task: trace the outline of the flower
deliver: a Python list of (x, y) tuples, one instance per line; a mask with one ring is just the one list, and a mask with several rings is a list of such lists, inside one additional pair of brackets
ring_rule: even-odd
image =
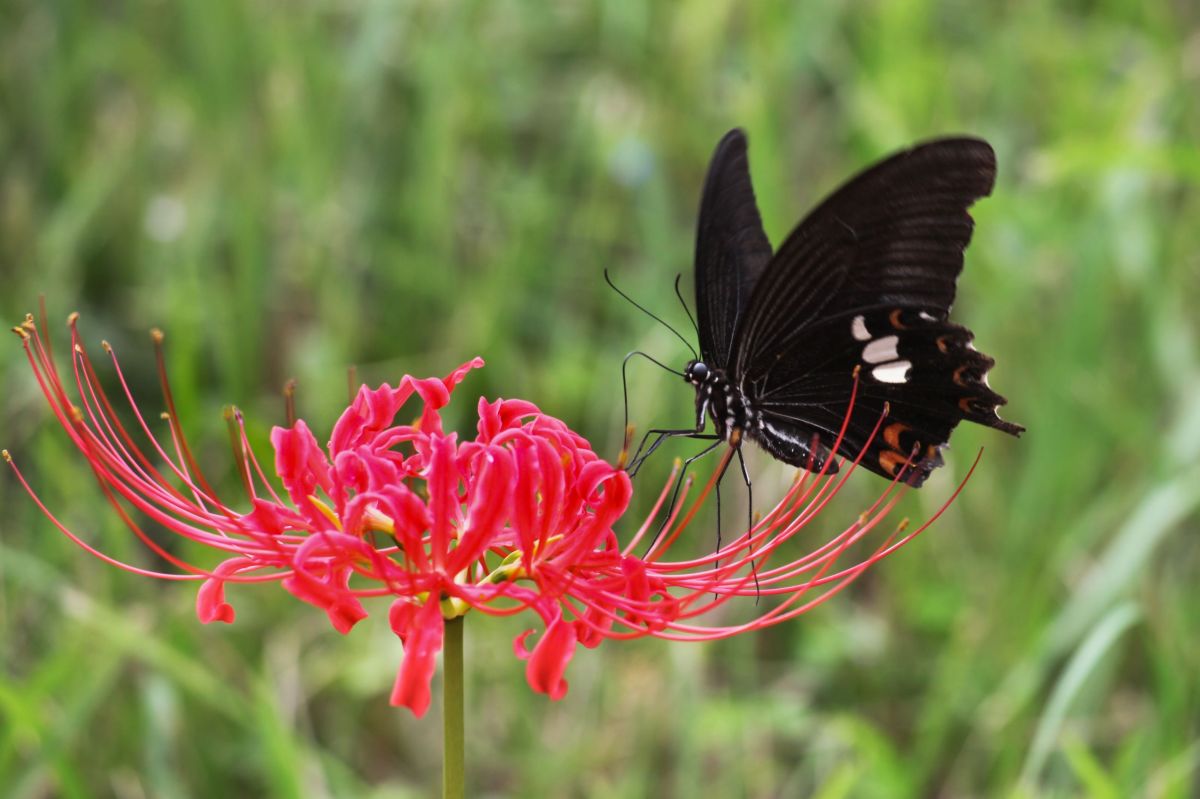
[[(136, 536), (179, 571), (164, 573), (126, 564), (106, 555), (62, 524), (31, 489), (8, 452), (4, 452), (18, 479), (57, 528), (88, 552), (131, 572), (167, 579), (200, 581), (196, 610), (202, 623), (235, 621), (226, 587), (271, 581), (324, 612), (335, 629), (344, 635), (369, 614), (363, 600), (390, 597), (388, 620), (405, 649), (390, 701), (421, 716), (430, 704), (430, 682), (442, 644), (444, 621), (473, 611), (502, 616), (531, 611), (542, 623), (513, 642), (531, 688), (557, 700), (568, 691), (564, 673), (578, 646), (649, 635), (676, 641), (719, 638), (785, 621), (829, 599), (870, 566), (919, 534), (929, 522), (904, 535), (903, 525), (866, 555), (851, 559), (848, 554), (884, 521), (906, 488), (894, 481), (873, 505), (817, 550), (781, 563), (781, 548), (816, 517), (845, 483), (854, 465), (834, 476), (803, 474), (778, 504), (734, 543), (700, 558), (667, 559), (733, 452), (732, 448), (686, 512), (687, 487), (650, 545), (645, 542), (675, 480), (665, 486), (650, 517), (622, 544), (613, 527), (627, 510), (633, 490), (626, 471), (598, 457), (585, 439), (523, 399), (478, 400), (476, 434), (467, 441), (444, 429), (440, 411), (469, 372), (484, 365), (477, 357), (442, 378), (402, 378), (396, 386), (361, 387), (322, 448), (303, 419), (271, 431), (277, 490), (250, 448), (240, 411), (227, 412), (235, 458), (245, 497), (236, 507), (222, 500), (196, 464), (176, 414), (162, 355), (162, 333), (153, 333), (166, 409), (164, 434), (157, 436), (135, 403), (111, 345), (103, 344), (136, 425), (123, 426), (80, 338), (74, 314), (69, 321), (75, 400), (71, 400), (48, 343), (30, 317), (14, 330), (22, 339), (32, 370), (55, 416), (90, 465), (110, 502)], [(127, 505), (166, 529), (216, 551), (220, 562), (210, 568), (183, 561), (143, 532)], [(779, 598), (755, 605), (752, 619), (737, 625), (704, 624), (706, 614), (735, 597)], [(396, 424), (401, 410), (414, 422)]]

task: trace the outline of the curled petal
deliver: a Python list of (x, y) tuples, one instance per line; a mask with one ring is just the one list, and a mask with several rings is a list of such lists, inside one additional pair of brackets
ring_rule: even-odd
[(328, 526), (328, 522), (310, 499), (319, 487), (329, 493), (332, 488), (329, 466), (324, 454), (304, 421), (300, 420), (291, 428), (274, 427), (271, 432), (271, 441), (276, 453), (276, 470), (296, 507), (303, 513), (310, 523), (320, 527)]
[(478, 441), (482, 443), (491, 443), (493, 438), (505, 430), (521, 427), (525, 419), (539, 415), (540, 411), (533, 403), (523, 400), (508, 400), (500, 399), (489, 403), (482, 397), (477, 404), (479, 419), (477, 426)]
[(247, 530), (266, 533), (273, 536), (281, 534), (288, 530), (302, 530), (307, 529), (308, 525), (304, 518), (287, 507), (255, 497), (253, 501), (253, 511), (240, 517), (240, 520)]
[(415, 391), (426, 404), (422, 412), (420, 428), (423, 433), (441, 434), (441, 425), (438, 410), (447, 404), (451, 392), (468, 372), (483, 365), (482, 359), (476, 358), (457, 368), (445, 378), (418, 379), (407, 376), (401, 379), (399, 386), (393, 388), (386, 383), (374, 390), (362, 386), (354, 401), (334, 426), (329, 445), (330, 453), (336, 457), (338, 453), (366, 444), (376, 444), (390, 428), (397, 413)]
[(238, 557), (227, 560), (218, 565), (213, 576), (203, 582), (197, 596), (197, 615), (201, 623), (207, 624), (218, 621), (225, 623), (233, 623), (236, 614), (232, 606), (225, 602), (224, 591), (225, 578), (232, 574), (254, 568), (260, 565), (247, 558)]
[(533, 690), (547, 695), (554, 700), (561, 699), (567, 692), (568, 684), (563, 675), (574, 653), (577, 640), (575, 626), (558, 615), (550, 623), (531, 653), (525, 648), (525, 641), (533, 631), (527, 631), (515, 640), (514, 649), (518, 657), (527, 660), (526, 679)]
[(503, 448), (489, 447), (478, 455), (479, 468), (472, 480), (465, 523), (456, 548), (452, 551), (448, 569), (453, 574), (466, 568), (483, 556), (486, 550), (497, 542), (509, 515), (512, 483), (516, 475), (516, 469), (510, 453)]
[(484, 366), (484, 361), (477, 357), (458, 367), (443, 379), (412, 379), (413, 387), (425, 403), (420, 422), (420, 428), (422, 432), (433, 435), (442, 435), (441, 419), (437, 411), (448, 403), (452, 391), (465, 377), (471, 370)]
[(596, 460), (583, 466), (575, 486), (593, 512), (583, 515), (575, 532), (568, 541), (564, 543), (563, 556), (571, 561), (581, 558), (613, 541), (612, 525), (627, 509), (632, 493), (632, 488), (628, 473), (600, 460)]
[(354, 400), (334, 425), (329, 444), (330, 453), (336, 459), (339, 454), (371, 441), (390, 426), (397, 412), (412, 393), (411, 387), (406, 377), (398, 388), (393, 388), (386, 382), (376, 389), (361, 386)]
[(458, 496), (459, 475), (455, 461), (455, 438), (451, 436), (433, 438), (431, 456), (426, 474), (431, 522), (429, 546), (434, 568), (440, 570), (444, 568), (449, 553), (452, 531), (460, 522), (461, 507)]
[(368, 615), (353, 592), (348, 586), (352, 571), (346, 561), (356, 556), (368, 560), (372, 560), (373, 550), (355, 536), (338, 533), (324, 532), (307, 538), (294, 555), (294, 573), (282, 581), (283, 587), (295, 596), (326, 611), (332, 625), (343, 634)]
[(437, 657), (443, 646), (444, 623), (437, 598), (432, 595), (421, 607), (402, 599), (394, 601), (389, 612), (389, 621), (393, 630), (400, 638), (404, 646), (404, 654), (390, 698), (391, 705), (408, 707), (418, 719), (426, 712), (430, 703), (430, 683), (436, 667)]
[(425, 549), (422, 544), (424, 533), (431, 527), (431, 518), (426, 504), (411, 490), (401, 483), (384, 489), (380, 493), (386, 503), (385, 510), (392, 520), (395, 531), (393, 535), (404, 548), (407, 555), (417, 558), (417, 562), (421, 570), (425, 568)]
[(339, 633), (346, 634), (360, 621), (368, 615), (357, 598), (346, 589), (351, 570), (343, 568), (335, 574), (331, 574), (328, 582), (315, 579), (309, 575), (298, 572), (282, 581), (282, 587), (298, 598), (324, 610), (329, 618), (331, 624)]

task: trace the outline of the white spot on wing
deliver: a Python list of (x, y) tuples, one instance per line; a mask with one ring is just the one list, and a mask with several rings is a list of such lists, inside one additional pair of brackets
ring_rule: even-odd
[(852, 323), (852, 334), (855, 339), (859, 341), (866, 341), (870, 339), (870, 334), (866, 327), (864, 316), (858, 315), (853, 318)]
[(923, 320), (928, 322), (932, 322), (936, 321), (936, 317), (924, 311), (919, 311), (918, 316)]
[(867, 344), (863, 352), (863, 359), (868, 363), (873, 364), (882, 363), (895, 360), (898, 356), (897, 348), (898, 336), (893, 335), (874, 340)]
[(888, 363), (875, 367), (872, 371), (872, 377), (879, 382), (898, 384), (902, 384), (908, 381), (908, 372), (912, 366), (911, 362), (904, 360)]

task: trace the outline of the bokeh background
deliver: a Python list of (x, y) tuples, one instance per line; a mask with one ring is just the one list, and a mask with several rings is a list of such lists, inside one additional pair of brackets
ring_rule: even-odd
[[(681, 365), (681, 344), (604, 287), (601, 269), (676, 324), (687, 325), (670, 291), (675, 273), (689, 273), (700, 184), (712, 146), (730, 126), (745, 126), (764, 223), (775, 243), (826, 192), (873, 159), (926, 136), (967, 131), (991, 140), (1001, 163), (996, 195), (976, 206), (977, 229), (954, 312), (998, 361), (991, 383), (1011, 399), (1005, 415), (1030, 428), (1020, 442), (970, 425), (957, 431), (948, 466), (904, 507), (916, 519), (946, 498), (981, 445), (987, 451), (965, 494), (932, 530), (823, 608), (794, 623), (713, 645), (608, 644), (574, 658), (569, 696), (556, 704), (530, 692), (510, 645), (522, 623), (480, 619), (468, 624), (469, 760), (475, 796), (619, 797), (1192, 796), (1200, 795), (1200, 360), (1196, 311), (1200, 297), (1200, 6), (1179, 0), (804, 2), (305, 2), (6, 0), (0, 5), (0, 311), (14, 325), (44, 295), (60, 341), (67, 312), (80, 310), (85, 337), (112, 341), (148, 411), (160, 408), (147, 329), (162, 326), (182, 417), (214, 479), (232, 484), (220, 408), (231, 401), (245, 409), (258, 444), (284, 413), (278, 389), (295, 376), (300, 413), (325, 432), (345, 404), (347, 364), (367, 382), (442, 373), (477, 353), (489, 363), (465, 385), (455, 414), (465, 426), (477, 395), (531, 398), (615, 456), (621, 440), (620, 357), (636, 347)], [(59, 536), (6, 473), (0, 483), (0, 794), (17, 797), (430, 796), (441, 768), (438, 711), (418, 721), (386, 704), (401, 649), (378, 614), (343, 639), (317, 612), (272, 587), (232, 589), (238, 624), (203, 627), (195, 621), (193, 588), (141, 579), (102, 565)], [(87, 468), (49, 417), (14, 337), (0, 352), (0, 439), (63, 520), (114, 555), (151, 564), (103, 502)], [(634, 370), (631, 415), (641, 426), (689, 419), (691, 390), (650, 367)], [(860, 473), (826, 525), (852, 518), (882, 483)], [(756, 496), (765, 504), (789, 478), (785, 468), (756, 457)], [(666, 456), (638, 496), (642, 505), (670, 462)]]

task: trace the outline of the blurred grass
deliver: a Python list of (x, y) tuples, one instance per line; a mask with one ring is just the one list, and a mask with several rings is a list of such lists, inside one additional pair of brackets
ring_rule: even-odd
[[(712, 145), (729, 126), (746, 126), (763, 217), (774, 242), (824, 193), (868, 161), (919, 138), (961, 130), (989, 138), (1002, 163), (996, 195), (982, 203), (956, 310), (999, 363), (992, 377), (1029, 433), (1018, 443), (975, 428), (958, 431), (950, 465), (911, 503), (914, 516), (936, 507), (981, 444), (988, 450), (967, 492), (931, 532), (817, 613), (751, 638), (689, 647), (646, 641), (578, 654), (560, 704), (530, 695), (508, 642), (520, 627), (494, 620), (468, 626), (471, 767), (478, 796), (1194, 796), (1200, 793), (1200, 543), (1200, 357), (1195, 309), (1200, 301), (1200, 10), (1181, 1), (972, 4), (961, 0), (805, 3), (397, 2), (9, 1), (0, 11), (0, 309), (15, 324), (45, 292), (54, 319), (79, 309), (88, 340), (110, 339), (150, 409), (156, 396), (146, 329), (164, 327), (181, 414), (215, 476), (228, 480), (220, 406), (243, 406), (258, 442), (283, 415), (278, 386), (298, 377), (300, 412), (325, 431), (344, 403), (347, 363), (369, 382), (443, 372), (476, 353), (489, 360), (464, 393), (530, 397), (613, 455), (620, 439), (619, 358), (633, 347), (682, 363), (681, 346), (602, 286), (606, 266), (625, 289), (680, 322), (669, 285), (689, 269), (699, 185)], [(195, 623), (190, 590), (137, 579), (81, 555), (7, 479), (0, 479), (0, 792), (14, 796), (425, 796), (438, 777), (437, 713), (420, 722), (385, 705), (400, 647), (375, 617), (344, 639), (277, 590), (235, 590), (238, 624), (214, 630)], [(0, 440), (66, 522), (126, 560), (146, 557), (101, 506), (86, 469), (49, 419), (15, 342), (0, 354)], [(689, 417), (689, 390), (648, 368), (636, 373), (632, 415), (642, 426)], [(788, 475), (758, 457), (756, 497), (768, 497)], [(879, 487), (865, 474), (854, 487), (863, 498)]]

